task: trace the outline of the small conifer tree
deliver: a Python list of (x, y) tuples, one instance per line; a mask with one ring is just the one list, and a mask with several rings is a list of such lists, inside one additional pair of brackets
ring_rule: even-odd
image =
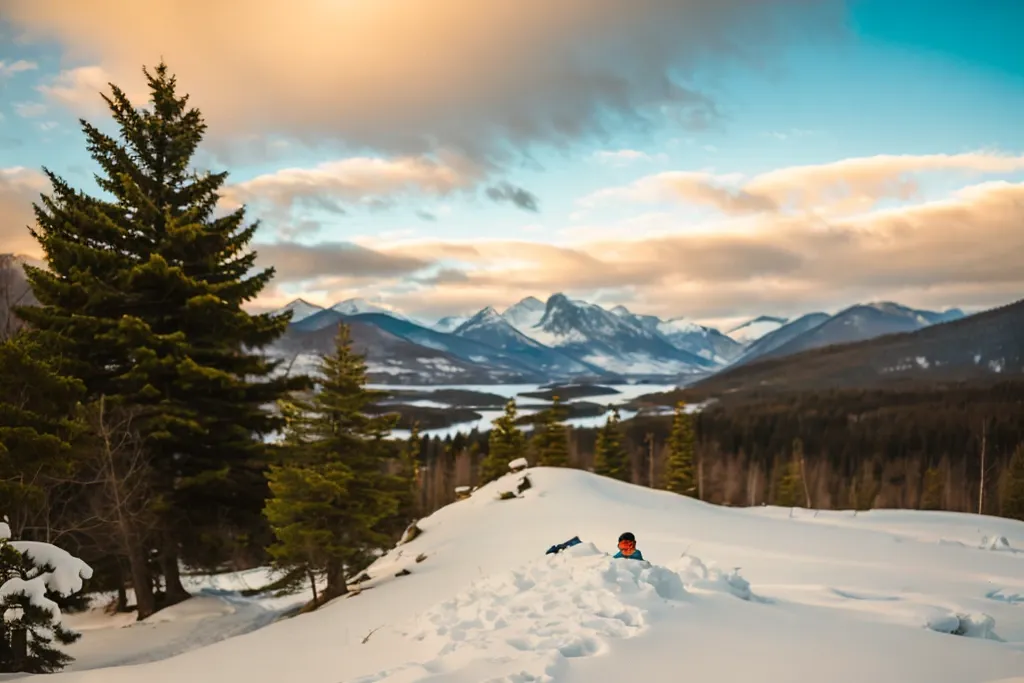
[(663, 480), (665, 489), (679, 494), (696, 497), (697, 491), (694, 462), (695, 458), (695, 438), (692, 415), (686, 412), (685, 403), (679, 402), (676, 407), (668, 441), (668, 453)]
[(60, 610), (55, 600), (81, 591), (84, 580), (92, 577), (92, 569), (84, 561), (49, 543), (10, 540), (9, 524), (0, 522), (0, 640), (0, 673), (20, 672), (38, 674), (59, 672), (74, 659), (56, 645), (69, 645), (80, 639), (80, 634), (65, 628), (60, 621)]
[(623, 444), (619, 412), (614, 408), (605, 425), (598, 433), (595, 447), (594, 468), (595, 473), (624, 481), (629, 481), (630, 476), (628, 455)]
[(924, 474), (922, 484), (922, 490), (920, 502), (920, 508), (924, 510), (938, 510), (942, 507), (944, 483), (942, 475), (938, 468), (934, 467), (929, 467)]
[(517, 424), (517, 407), (514, 399), (510, 399), (505, 406), (504, 413), (492, 422), (492, 428), (488, 436), (488, 453), (481, 463), (480, 472), (481, 485), (488, 483), (508, 473), (510, 463), (519, 458), (523, 457), (525, 450), (525, 436)]
[(568, 430), (564, 423), (565, 411), (561, 404), (558, 396), (553, 396), (551, 407), (541, 413), (539, 420), (536, 424), (531, 442), (536, 464), (540, 466), (559, 467), (567, 467), (569, 463), (569, 453)]
[(395, 415), (369, 416), (366, 410), (379, 394), (366, 389), (366, 367), (364, 358), (353, 350), (348, 326), (340, 324), (333, 354), (323, 358), (319, 370), (320, 389), (309, 402), (294, 400), (281, 463), (270, 469), (270, 486), (273, 494), (264, 511), (278, 540), (269, 550), (280, 565), (306, 566), (311, 576), (320, 570), (327, 576), (326, 599), (347, 593), (346, 577), (363, 569), (371, 560), (373, 551), (387, 545), (391, 539), (383, 528), (386, 521), (398, 513), (401, 498), (395, 477), (385, 471), (389, 453), (384, 439), (393, 427)]

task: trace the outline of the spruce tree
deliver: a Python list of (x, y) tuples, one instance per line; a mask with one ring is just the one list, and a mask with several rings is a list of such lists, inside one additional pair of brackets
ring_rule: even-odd
[(371, 561), (373, 552), (392, 542), (388, 534), (380, 529), (383, 523), (398, 512), (400, 499), (394, 477), (386, 472), (388, 453), (385, 437), (394, 425), (394, 415), (369, 417), (367, 409), (379, 395), (366, 389), (366, 366), (363, 358), (353, 350), (348, 326), (340, 324), (333, 354), (323, 357), (317, 377), (319, 389), (309, 402), (295, 400), (281, 465), (271, 468), (270, 485), (275, 496), (267, 503), (265, 513), (278, 540), (269, 550), (280, 565), (304, 566), (312, 573), (322, 571), (327, 577), (326, 599), (347, 593), (346, 577), (360, 571)]
[(1005, 472), (1001, 488), (1000, 507), (1002, 516), (1024, 521), (1024, 444), (1017, 447)]
[(694, 463), (695, 455), (695, 438), (692, 415), (686, 412), (685, 403), (679, 402), (676, 407), (668, 440), (668, 452), (663, 479), (665, 489), (679, 494), (696, 497), (697, 491)]
[(503, 415), (492, 421), (492, 428), (488, 436), (488, 452), (480, 466), (480, 479), (481, 485), (486, 484), (508, 473), (510, 463), (515, 460), (524, 456), (525, 452), (525, 436), (517, 424), (518, 415), (515, 399), (511, 399), (506, 403)]
[(565, 411), (561, 406), (559, 396), (553, 396), (551, 407), (541, 413), (535, 426), (531, 444), (536, 464), (540, 466), (557, 467), (567, 467), (569, 463), (569, 453), (568, 430), (564, 423)]
[(207, 127), (198, 109), (188, 107), (188, 96), (178, 94), (176, 80), (162, 63), (153, 73), (143, 70), (150, 90), (150, 109), (136, 109), (116, 85), (105, 99), (120, 134), (115, 138), (82, 120), (88, 151), (101, 169), (96, 181), (110, 199), (81, 192), (45, 168), (53, 190), (35, 208), (37, 226), (32, 232), (44, 252), (48, 269), (25, 268), (39, 307), (22, 307), (17, 314), (57, 344), (73, 375), (84, 382), (89, 401), (101, 397), (143, 410), (148, 449), (153, 452), (163, 510), (161, 561), (170, 600), (187, 598), (178, 576), (179, 552), (215, 565), (229, 556), (226, 542), (208, 543), (233, 528), (234, 537), (259, 536), (260, 510), (266, 494), (266, 449), (261, 437), (278, 429), (281, 419), (264, 409), (288, 390), (300, 387), (304, 378), (273, 377), (277, 364), (258, 352), (284, 332), (290, 316), (250, 315), (241, 306), (255, 298), (273, 276), (273, 268), (253, 271), (256, 254), (247, 248), (258, 225), (244, 225), (244, 207), (218, 218), (213, 214), (227, 173), (197, 173), (188, 168)]
[(33, 340), (30, 332), (22, 331), (0, 343), (0, 510), (5, 510), (15, 535), (21, 536), (27, 526), (37, 524), (43, 526), (54, 502), (51, 497), (61, 479), (66, 478), (73, 469), (72, 443), (81, 432), (83, 426), (75, 417), (76, 407), (82, 392), (81, 383), (60, 373), (55, 360), (49, 358), (45, 349)]
[(631, 477), (628, 455), (623, 443), (619, 412), (614, 408), (605, 425), (597, 434), (594, 462), (594, 473), (624, 481), (629, 481)]

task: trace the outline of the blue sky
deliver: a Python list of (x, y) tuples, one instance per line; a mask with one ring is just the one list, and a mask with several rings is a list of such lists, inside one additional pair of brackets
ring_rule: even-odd
[[(97, 92), (109, 77), (134, 95), (142, 84), (139, 67), (165, 57), (212, 127), (198, 166), (230, 169), (229, 201), (243, 201), (264, 223), (258, 251), (280, 276), (257, 305), (273, 307), (298, 294), (323, 305), (358, 295), (428, 318), (560, 292), (670, 317), (684, 316), (723, 326), (763, 313), (787, 316), (885, 298), (928, 308), (992, 306), (1018, 298), (1024, 279), (1006, 257), (1022, 239), (1014, 211), (1024, 180), (1024, 56), (1015, 27), (1024, 25), (1024, 4), (1010, 0), (870, 0), (839, 2), (762, 1), (638, 0), (629, 16), (593, 0), (569, 0), (562, 17), (528, 1), (487, 9), (464, 0), (438, 0), (429, 6), (405, 0), (382, 0), (374, 12), (317, 16), (317, 2), (283, 16), (268, 3), (253, 3), (254, 25), (238, 29), (227, 10), (208, 17), (210, 37), (231, 33), (226, 46), (174, 28), (191, 22), (189, 1), (152, 18), (111, 1), (89, 0), (72, 12), (55, 12), (58, 0), (0, 0), (0, 129), (1, 250), (33, 252), (24, 232), (26, 199), (41, 187), (35, 174), (43, 165), (87, 188), (94, 165), (84, 150), (76, 117), (103, 122)], [(343, 52), (344, 36), (328, 29), (339, 20), (357, 38)], [(260, 20), (280, 29), (281, 40), (266, 40)]]

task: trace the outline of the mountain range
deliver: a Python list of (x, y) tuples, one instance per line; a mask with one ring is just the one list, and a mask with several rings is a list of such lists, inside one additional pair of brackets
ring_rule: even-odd
[[(288, 367), (310, 369), (319, 355), (331, 349), (338, 323), (349, 324), (356, 350), (365, 355), (370, 382), (393, 384), (465, 384), (652, 381), (721, 388), (741, 386), (793, 386), (827, 379), (848, 384), (880, 377), (903, 378), (923, 375), (959, 378), (986, 373), (997, 376), (1020, 372), (1024, 341), (1024, 301), (968, 316), (960, 309), (933, 311), (914, 309), (890, 302), (857, 304), (835, 313), (813, 312), (791, 319), (763, 315), (725, 332), (678, 317), (666, 319), (634, 312), (623, 306), (607, 308), (556, 293), (544, 301), (530, 296), (500, 312), (489, 305), (472, 315), (445, 317), (431, 325), (365, 299), (350, 299), (326, 308), (298, 298), (276, 312), (292, 315), (287, 331), (266, 353), (284, 358)], [(35, 304), (23, 273), (24, 258), (0, 254), (0, 337), (19, 323), (10, 310), (15, 304)]]
[[(444, 317), (431, 325), (361, 299), (351, 299), (323, 309), (298, 298), (277, 312), (291, 311), (293, 318), (286, 334), (272, 349), (275, 354), (307, 357), (329, 351), (335, 327), (343, 321), (360, 332), (354, 335), (357, 349), (366, 356), (371, 381), (410, 384), (581, 381), (669, 381), (688, 384), (728, 368), (833, 345), (873, 339), (880, 336), (917, 330), (965, 317), (958, 308), (940, 312), (913, 309), (890, 302), (859, 304), (833, 314), (813, 312), (791, 320), (762, 315), (725, 333), (680, 317), (666, 319), (634, 312), (621, 305), (609, 309), (556, 292), (545, 301), (529, 296), (500, 312), (490, 305), (472, 315)], [(374, 338), (364, 325), (389, 335), (390, 344), (368, 343)]]

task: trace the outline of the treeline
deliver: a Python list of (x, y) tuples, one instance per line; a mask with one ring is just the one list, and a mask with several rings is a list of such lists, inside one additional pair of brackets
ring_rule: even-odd
[[(693, 464), (696, 496), (711, 503), (736, 506), (793, 505), (826, 509), (910, 508), (982, 513), (1024, 519), (1024, 381), (977, 385), (944, 385), (911, 390), (827, 391), (744, 396), (711, 403), (689, 416), (694, 434)], [(568, 466), (601, 472), (607, 443), (620, 444), (626, 459), (614, 467), (624, 481), (664, 489), (675, 470), (669, 463), (682, 449), (673, 447), (673, 427), (679, 429), (680, 417), (642, 417), (620, 423), (614, 414), (603, 429), (567, 429)], [(488, 453), (488, 434), (473, 433), (442, 439), (424, 440), (421, 454), (426, 475), (420, 494), (426, 509), (435, 509), (454, 500), (454, 487), (477, 486), (487, 480), (482, 470)], [(521, 453), (531, 460), (529, 447)]]

